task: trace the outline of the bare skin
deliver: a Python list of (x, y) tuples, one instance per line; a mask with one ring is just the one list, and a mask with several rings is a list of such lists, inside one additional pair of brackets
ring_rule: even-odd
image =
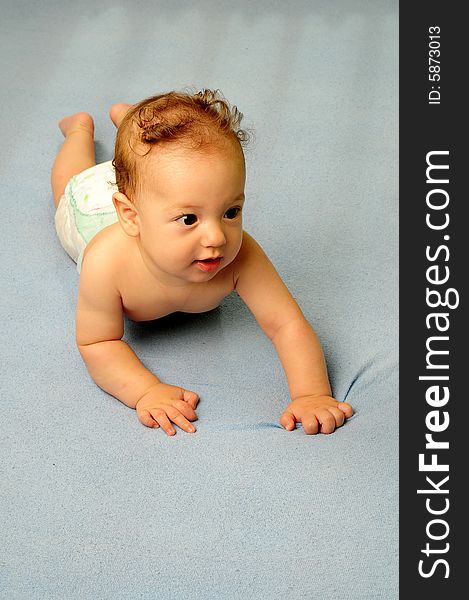
[(118, 128), (122, 120), (129, 108), (133, 106), (131, 104), (117, 103), (112, 105), (109, 111), (109, 115), (116, 128)]
[(59, 127), (65, 138), (63, 145), (56, 157), (52, 169), (51, 182), (55, 206), (57, 208), (60, 198), (63, 193), (67, 183), (72, 176), (96, 164), (94, 146), (94, 125), (93, 118), (87, 113), (81, 112), (64, 118), (59, 121)]
[[(61, 119), (58, 123), (60, 129), (65, 138), (64, 143), (57, 156), (53, 165), (51, 179), (54, 201), (56, 208), (67, 183), (72, 176), (96, 164), (94, 146), (94, 122), (92, 116), (85, 112), (79, 112)], [(109, 115), (117, 129), (128, 109), (133, 105), (118, 103), (110, 108)]]
[[(306, 434), (331, 433), (353, 414), (352, 406), (337, 401), (332, 397), (322, 350), (316, 335), (260, 246), (242, 227), (245, 176), (244, 159), (237, 148), (227, 145), (208, 155), (190, 151), (162, 151), (146, 164), (148, 184), (143, 196), (134, 202), (118, 191), (112, 197), (119, 221), (105, 228), (92, 239), (84, 252), (77, 305), (77, 345), (91, 375), (98, 385), (130, 407), (136, 409), (139, 420), (148, 427), (161, 428), (169, 435), (175, 435), (174, 423), (187, 432), (195, 433), (196, 407), (200, 396), (195, 392), (162, 382), (142, 364), (132, 350), (122, 339), (124, 313), (134, 320), (152, 320), (176, 311), (203, 312), (213, 309), (232, 291), (236, 291), (252, 312), (262, 329), (275, 346), (288, 380), (291, 402), (279, 419), (285, 430), (293, 430), (300, 421)], [(65, 139), (53, 165), (51, 182), (56, 208), (70, 177), (95, 164), (93, 118), (87, 113), (81, 112), (61, 119), (59, 126)], [(117, 128), (131, 105), (120, 103), (112, 106), (108, 114)], [(215, 257), (221, 257), (213, 263), (206, 261)]]

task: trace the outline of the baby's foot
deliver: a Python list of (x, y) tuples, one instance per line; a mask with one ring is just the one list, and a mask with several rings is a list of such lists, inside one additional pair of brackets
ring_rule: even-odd
[(132, 106), (134, 106), (130, 104), (119, 103), (112, 105), (109, 111), (109, 115), (115, 126), (119, 127), (120, 124), (125, 115)]
[(62, 118), (59, 122), (59, 127), (64, 136), (67, 137), (71, 133), (75, 131), (85, 131), (90, 133), (94, 136), (94, 123), (93, 119), (91, 115), (85, 112), (80, 112), (73, 115)]

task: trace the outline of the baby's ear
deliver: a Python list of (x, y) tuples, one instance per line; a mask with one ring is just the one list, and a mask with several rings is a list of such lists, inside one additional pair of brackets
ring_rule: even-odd
[(134, 237), (139, 234), (139, 230), (138, 213), (136, 207), (126, 195), (120, 192), (115, 192), (112, 197), (113, 203), (115, 207), (119, 221), (124, 231), (130, 236)]

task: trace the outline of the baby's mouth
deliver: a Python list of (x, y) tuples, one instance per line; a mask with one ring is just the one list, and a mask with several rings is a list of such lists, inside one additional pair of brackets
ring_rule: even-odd
[(215, 258), (200, 259), (195, 261), (195, 262), (199, 262), (210, 263), (216, 262), (222, 259), (223, 257), (221, 256), (219, 256)]
[(197, 260), (193, 262), (198, 266), (198, 268), (205, 272), (210, 272), (214, 271), (218, 269), (220, 264), (223, 257), (220, 256), (216, 258)]

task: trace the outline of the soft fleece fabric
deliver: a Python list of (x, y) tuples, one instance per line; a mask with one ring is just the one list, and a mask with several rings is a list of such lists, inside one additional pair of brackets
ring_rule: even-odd
[[(155, 599), (284, 599), (370, 600), (398, 598), (397, 219), (397, 131), (398, 55), (397, 2), (387, 0), (184, 2), (101, 0), (32, 2), (4, 2), (0, 21), (2, 126), (1, 193), (2, 206), (1, 291), (1, 502), (0, 597), (12, 600)], [(63, 140), (56, 123), (62, 116), (85, 110), (95, 116), (97, 161), (112, 159), (114, 128), (106, 113), (114, 101), (135, 102), (154, 93), (188, 87), (218, 89), (245, 114), (244, 126), (256, 129), (247, 157), (248, 171), (245, 227), (264, 248), (322, 340), (336, 397), (351, 402), (357, 414), (334, 435), (306, 436), (301, 428), (287, 433), (277, 422), (289, 400), (287, 383), (274, 349), (236, 294), (226, 298), (220, 308), (202, 315), (174, 315), (153, 323), (126, 323), (125, 336), (142, 360), (165, 381), (195, 390), (201, 395), (195, 436), (179, 431), (173, 438), (139, 424), (136, 413), (99, 389), (89, 377), (74, 344), (74, 316), (78, 278), (76, 267), (56, 238), (49, 178), (52, 161)]]

